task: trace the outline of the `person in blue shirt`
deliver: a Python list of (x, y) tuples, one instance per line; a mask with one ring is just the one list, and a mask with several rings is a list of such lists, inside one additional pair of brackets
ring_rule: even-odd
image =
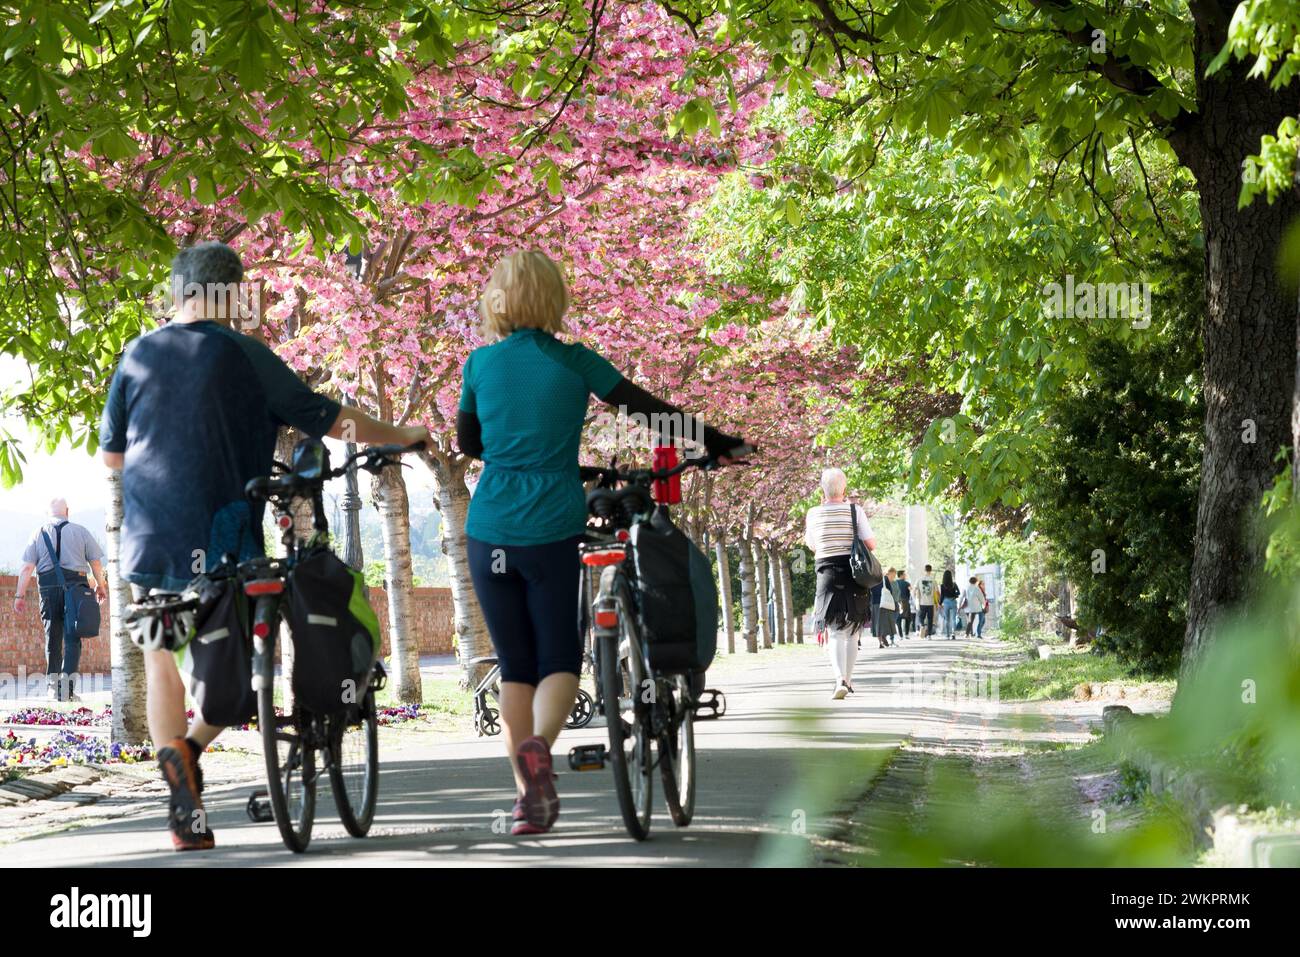
[[(232, 328), (231, 320), (238, 317), (243, 268), (237, 253), (225, 244), (209, 242), (182, 249), (171, 265), (175, 315), (169, 323), (128, 343), (112, 380), (99, 434), (104, 464), (121, 472), (123, 515), (119, 558), (122, 577), (133, 585), (137, 597), (154, 588), (178, 592), (197, 574), (228, 555), (237, 560), (263, 555), (262, 505), (250, 505), (243, 492), (249, 479), (270, 474), (278, 430), (289, 425), (312, 437), (331, 436), (361, 442), (412, 444), (429, 439), (427, 428), (397, 428), (314, 392), (263, 343)], [(220, 732), (197, 716), (187, 729), (184, 687), (172, 652), (162, 650), (145, 653), (148, 722), (163, 775), (171, 789), (169, 825), (176, 850), (204, 849), (215, 845), (202, 811), (198, 757)]]
[[(56, 497), (50, 504), (51, 522), (38, 528), (31, 536), (24, 551), (16, 591), (15, 612), (26, 613), (24, 594), (34, 573), (38, 579), (40, 614), (46, 637), (46, 673), (49, 697), (54, 700), (82, 701), (75, 692), (81, 651), (82, 639), (65, 629), (65, 589), (67, 585), (85, 584), (88, 566), (93, 576), (96, 597), (102, 603), (107, 597), (106, 577), (102, 567), (103, 552), (90, 530), (69, 520), (67, 501)], [(62, 571), (63, 585), (59, 584), (59, 574), (55, 569), (56, 560)]]
[[(458, 443), (462, 452), (485, 463), (469, 507), (466, 529), (471, 576), (502, 671), (501, 708), (505, 741), (517, 782), (513, 834), (541, 833), (553, 826), (559, 812), (550, 750), (573, 706), (578, 688), (582, 645), (576, 614), (580, 573), (578, 550), (586, 525), (585, 491), (579, 476), (578, 453), (590, 395), (626, 413), (649, 416), (664, 441), (690, 438), (692, 418), (627, 381), (606, 359), (583, 345), (558, 340), (570, 296), (559, 267), (541, 252), (531, 251), (509, 254), (494, 267), (478, 307), (486, 345), (474, 350), (465, 362), (458, 418)], [(724, 464), (743, 441), (701, 426), (704, 453)]]

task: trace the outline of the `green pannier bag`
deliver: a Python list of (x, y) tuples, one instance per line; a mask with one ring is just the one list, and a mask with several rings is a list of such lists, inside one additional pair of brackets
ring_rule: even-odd
[(319, 714), (337, 714), (360, 702), (365, 695), (382, 642), (378, 618), (367, 600), (363, 577), (325, 547), (299, 561), (289, 573), (286, 594), (286, 620), (293, 638), (293, 668), (291, 683), (297, 705)]

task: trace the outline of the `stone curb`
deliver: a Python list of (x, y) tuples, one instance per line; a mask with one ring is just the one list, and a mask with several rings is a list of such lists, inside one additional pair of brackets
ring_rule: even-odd
[(1200, 848), (1213, 847), (1212, 838), (1216, 813), (1229, 808), (1231, 804), (1203, 775), (1177, 766), (1154, 755), (1137, 744), (1132, 733), (1142, 724), (1155, 719), (1150, 716), (1138, 715), (1125, 705), (1108, 705), (1103, 708), (1102, 719), (1105, 736), (1117, 744), (1119, 752), (1124, 759), (1145, 771), (1149, 777), (1151, 793), (1169, 794), (1187, 810), (1193, 819), (1195, 841)]
[(10, 806), (32, 800), (44, 800), (59, 796), (79, 786), (95, 782), (103, 776), (103, 772), (96, 767), (84, 765), (70, 765), (49, 769), (0, 785), (0, 807)]
[(1135, 714), (1125, 705), (1108, 705), (1103, 708), (1103, 728), (1106, 737), (1115, 742), (1122, 757), (1149, 774), (1151, 792), (1158, 794), (1168, 794), (1182, 805), (1193, 818), (1196, 846), (1210, 851), (1222, 866), (1243, 867), (1295, 867), (1300, 860), (1300, 821), (1294, 820), (1270, 823), (1251, 819), (1244, 806), (1236, 807), (1218, 785), (1205, 775), (1163, 760), (1137, 745), (1132, 732), (1155, 717)]

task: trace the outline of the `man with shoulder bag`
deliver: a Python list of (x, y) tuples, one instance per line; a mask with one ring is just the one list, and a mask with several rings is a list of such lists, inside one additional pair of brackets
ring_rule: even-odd
[[(107, 598), (106, 577), (102, 568), (103, 551), (92, 533), (82, 525), (69, 521), (67, 501), (57, 497), (50, 504), (51, 521), (35, 531), (24, 548), (14, 604), (15, 612), (26, 613), (25, 592), (34, 574), (38, 581), (40, 613), (46, 638), (47, 697), (56, 701), (79, 701), (74, 688), (81, 654), (81, 639), (99, 634), (98, 604)], [(88, 567), (95, 583), (92, 591), (87, 580)]]

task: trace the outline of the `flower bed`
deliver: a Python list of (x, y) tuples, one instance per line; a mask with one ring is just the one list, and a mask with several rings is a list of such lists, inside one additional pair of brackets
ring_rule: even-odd
[(46, 707), (31, 707), (12, 712), (0, 719), (0, 723), (34, 726), (105, 726), (111, 722), (111, 708), (106, 707), (99, 713), (85, 706), (69, 711), (62, 711)]
[(8, 770), (81, 764), (134, 763), (150, 760), (153, 754), (151, 745), (125, 745), (109, 742), (102, 737), (62, 729), (52, 739), (45, 742), (38, 742), (36, 738), (19, 738), (11, 729), (0, 740), (0, 770)]
[(376, 723), (380, 726), (389, 726), (420, 719), (422, 715), (422, 705), (408, 704), (397, 706), (379, 708)]

